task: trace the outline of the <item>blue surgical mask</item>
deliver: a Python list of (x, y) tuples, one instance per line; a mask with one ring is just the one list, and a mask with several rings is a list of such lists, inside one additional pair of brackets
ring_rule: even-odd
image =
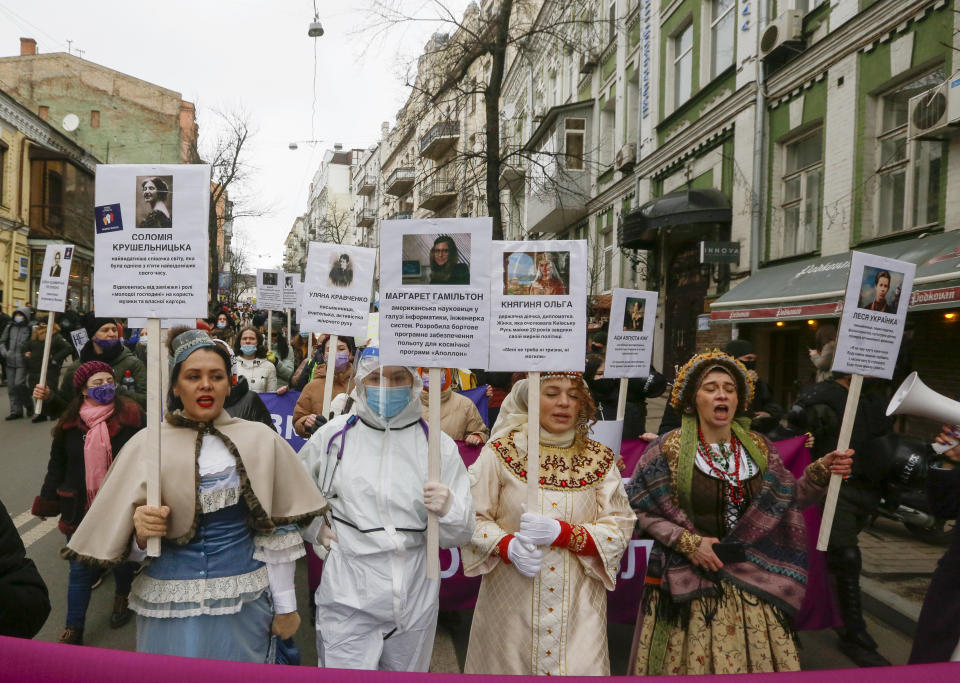
[(244, 355), (254, 355), (257, 350), (257, 345), (242, 344), (240, 347), (241, 353)]
[(19, 324), (24, 322), (25, 318), (23, 315), (15, 315), (13, 319), (15, 323)]
[[(406, 406), (410, 402), (411, 390), (410, 386), (389, 387), (371, 386), (366, 386), (366, 400), (368, 405), (372, 410), (383, 418), (390, 419), (399, 414)], [(380, 403), (381, 395), (383, 396), (383, 404)]]
[(105, 351), (113, 348), (120, 343), (120, 339), (116, 338), (110, 339), (104, 339), (94, 338), (93, 340), (96, 345), (103, 351)]
[(227, 325), (226, 321), (217, 321), (216, 325), (218, 329), (223, 329), (227, 327)]
[(310, 333), (308, 332), (300, 332), (300, 337), (305, 339), (309, 337)]
[(104, 405), (114, 402), (116, 389), (115, 385), (111, 383), (106, 383), (98, 386), (87, 388), (87, 397), (99, 404)]

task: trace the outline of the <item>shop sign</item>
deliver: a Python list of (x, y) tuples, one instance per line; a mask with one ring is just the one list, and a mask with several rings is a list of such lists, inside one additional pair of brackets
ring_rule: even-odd
[(720, 263), (739, 264), (740, 260), (740, 246), (739, 242), (718, 242), (702, 241), (700, 244), (700, 263)]

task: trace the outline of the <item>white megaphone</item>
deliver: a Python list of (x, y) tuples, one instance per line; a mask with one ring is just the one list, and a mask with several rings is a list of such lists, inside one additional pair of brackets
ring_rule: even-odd
[[(960, 402), (952, 400), (932, 390), (921, 381), (915, 371), (905, 379), (892, 398), (886, 410), (886, 415), (904, 414), (927, 418), (938, 421), (942, 424), (960, 425)], [(956, 445), (956, 441), (951, 445), (933, 443), (935, 452), (942, 453)]]

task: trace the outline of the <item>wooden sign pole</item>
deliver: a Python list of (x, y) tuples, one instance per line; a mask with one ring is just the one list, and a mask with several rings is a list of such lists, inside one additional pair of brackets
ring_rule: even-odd
[[(861, 374), (852, 374), (836, 449), (843, 452), (848, 449), (855, 420), (863, 378)], [(826, 496), (817, 545), (817, 551), (827, 551), (838, 498), (842, 481), (842, 476), (832, 474)], [(864, 457), (864, 454), (855, 454), (859, 457)]]
[(627, 398), (628, 383), (629, 379), (625, 377), (620, 379), (616, 418), (619, 422), (625, 420), (625, 413)]
[(268, 310), (266, 339), (264, 345), (268, 353), (272, 350), (272, 310)]
[[(429, 402), (428, 425), (428, 481), (439, 482), (441, 475), (440, 438), (442, 432), (441, 423), (441, 417), (442, 399), (441, 395), (442, 379), (442, 368), (430, 368), (428, 394)], [(428, 512), (427, 529), (427, 579), (439, 579), (439, 536), (438, 515), (433, 512)]]
[(328, 340), (327, 351), (325, 358), (326, 366), (322, 408), (322, 417), (329, 421), (330, 417), (336, 357), (336, 352), (339, 340), (338, 335), (330, 335)]
[(287, 317), (287, 339), (288, 345), (290, 344), (292, 339), (291, 332), (291, 310), (289, 307), (286, 311)]
[[(147, 323), (148, 336), (147, 359), (147, 449), (145, 463), (147, 469), (146, 484), (146, 505), (157, 507), (161, 506), (160, 475), (161, 443), (160, 429), (162, 417), (161, 412), (161, 349), (162, 345), (160, 318), (148, 318)], [(160, 557), (161, 537), (150, 537), (147, 543), (147, 556), (152, 557)]]
[(528, 426), (527, 449), (527, 511), (533, 513), (540, 513), (539, 490), (539, 478), (540, 464), (539, 460), (540, 430), (540, 372), (529, 372), (528, 377)]
[[(45, 338), (40, 377), (39, 382), (40, 386), (45, 387), (48, 370), (49, 358), (51, 350), (55, 312), (48, 312), (47, 326), (47, 330)], [(43, 400), (38, 398), (35, 402), (35, 414), (39, 416), (42, 412)]]

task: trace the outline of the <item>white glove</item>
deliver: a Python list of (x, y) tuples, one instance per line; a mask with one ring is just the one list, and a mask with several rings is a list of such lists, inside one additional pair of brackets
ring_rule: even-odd
[(535, 577), (539, 573), (543, 559), (544, 551), (536, 546), (525, 543), (515, 536), (509, 543), (507, 552), (509, 560), (521, 575), (531, 578)]
[(453, 501), (453, 497), (449, 488), (443, 484), (438, 482), (427, 482), (424, 487), (424, 503), (427, 510), (437, 514), (442, 517), (447, 514), (452, 506)]
[(520, 529), (515, 536), (526, 543), (538, 546), (549, 546), (556, 540), (561, 531), (561, 526), (558, 520), (534, 513), (524, 512), (521, 516), (521, 524)]

